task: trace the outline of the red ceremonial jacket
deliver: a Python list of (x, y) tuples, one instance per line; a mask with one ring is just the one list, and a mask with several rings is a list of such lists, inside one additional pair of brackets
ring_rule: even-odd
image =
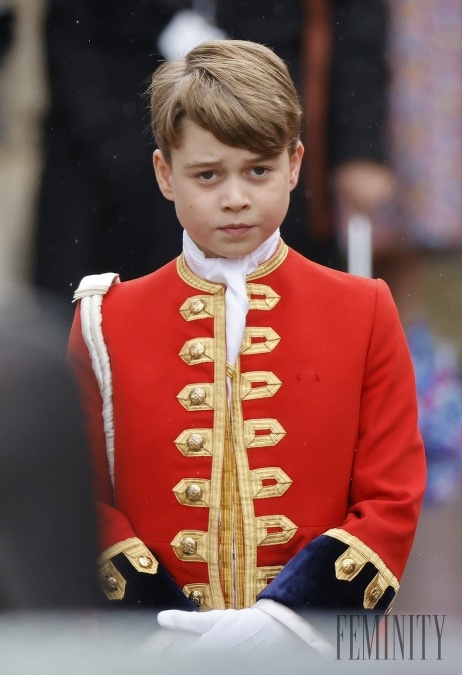
[[(413, 541), (425, 479), (423, 447), (418, 429), (413, 367), (395, 306), (385, 282), (359, 278), (314, 264), (281, 243), (275, 255), (246, 278), (250, 305), (240, 356), (234, 369), (226, 362), (224, 286), (200, 279), (187, 268), (183, 255), (147, 277), (111, 286), (102, 304), (102, 326), (112, 377), (114, 452), (114, 481), (111, 485), (101, 411), (102, 403), (77, 311), (70, 341), (70, 354), (83, 390), (94, 457), (98, 498), (101, 502), (102, 565), (108, 597), (123, 598), (127, 582), (114, 560), (123, 553), (137, 573), (155, 575), (158, 561), (196, 606), (218, 608), (251, 606), (257, 597), (269, 597), (293, 607), (354, 606), (386, 608), (396, 591)], [(226, 375), (231, 375), (233, 396), (228, 402)]]

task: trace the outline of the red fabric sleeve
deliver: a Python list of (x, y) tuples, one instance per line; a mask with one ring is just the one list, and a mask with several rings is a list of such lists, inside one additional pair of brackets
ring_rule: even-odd
[(85, 425), (92, 453), (94, 484), (94, 489), (97, 505), (98, 527), (100, 539), (100, 547), (103, 551), (117, 543), (136, 536), (127, 518), (113, 506), (113, 490), (109, 474), (102, 414), (102, 400), (97, 381), (94, 375), (89, 352), (82, 335), (80, 315), (80, 307), (78, 306), (75, 315), (68, 346), (68, 355), (70, 363), (78, 381), (80, 388), (85, 419)]

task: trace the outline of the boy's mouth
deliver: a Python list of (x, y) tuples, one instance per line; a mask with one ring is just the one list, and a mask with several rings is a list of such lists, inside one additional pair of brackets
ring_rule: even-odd
[(252, 225), (242, 224), (229, 224), (231, 225), (224, 226), (219, 228), (220, 230), (229, 234), (237, 236), (245, 233), (251, 229)]

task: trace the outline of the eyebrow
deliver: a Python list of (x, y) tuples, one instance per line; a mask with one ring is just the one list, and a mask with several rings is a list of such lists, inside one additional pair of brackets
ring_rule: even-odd
[(214, 167), (219, 166), (222, 162), (217, 160), (218, 161), (203, 161), (191, 162), (185, 165), (186, 170), (187, 169), (200, 169)]
[[(214, 168), (220, 166), (222, 162), (221, 160), (215, 160), (211, 161), (194, 161), (187, 164), (185, 166), (186, 169), (194, 169), (198, 170), (208, 168)], [(246, 164), (257, 164), (277, 159), (281, 153), (272, 155), (263, 154), (252, 157), (245, 161)]]

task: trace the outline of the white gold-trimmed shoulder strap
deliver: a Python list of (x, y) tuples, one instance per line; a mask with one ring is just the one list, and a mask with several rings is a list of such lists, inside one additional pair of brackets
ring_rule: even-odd
[(80, 300), (82, 334), (90, 355), (93, 369), (98, 383), (102, 398), (102, 412), (109, 472), (112, 484), (114, 488), (114, 429), (112, 383), (112, 374), (110, 360), (103, 334), (102, 325), (102, 314), (101, 310), (103, 297), (112, 285), (120, 282), (119, 275), (114, 273), (106, 273), (98, 275), (90, 275), (83, 278), (74, 294), (73, 302)]

